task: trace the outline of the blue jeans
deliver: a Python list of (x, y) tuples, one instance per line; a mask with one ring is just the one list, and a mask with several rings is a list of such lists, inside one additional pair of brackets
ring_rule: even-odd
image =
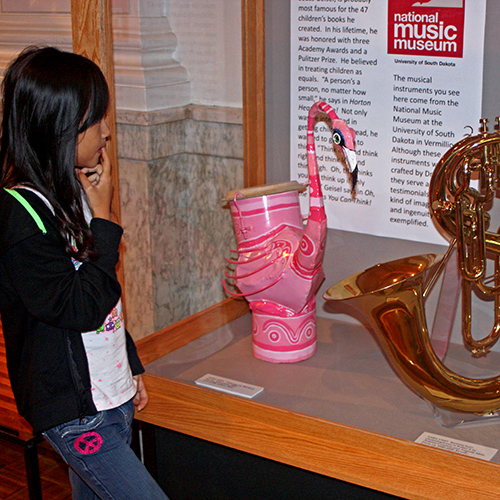
[(131, 427), (134, 414), (134, 405), (132, 400), (117, 408), (99, 412), (95, 415), (81, 419), (77, 419), (55, 427), (43, 433), (45, 437), (70, 467), (70, 478), (73, 500), (168, 500), (167, 497), (132, 450), (130, 446), (132, 432)]

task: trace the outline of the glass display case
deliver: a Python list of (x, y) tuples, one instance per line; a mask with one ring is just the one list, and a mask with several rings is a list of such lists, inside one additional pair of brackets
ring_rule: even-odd
[[(361, 325), (318, 317), (318, 350), (315, 356), (301, 363), (283, 364), (268, 363), (254, 358), (251, 349), (251, 320), (246, 303), (241, 300), (229, 299), (138, 342), (140, 354), (147, 366), (146, 382), (150, 397), (149, 406), (136, 417), (145, 422), (214, 443), (375, 490), (405, 498), (435, 499), (460, 498), (474, 499), (491, 498), (500, 493), (500, 469), (497, 456), (490, 461), (413, 442), (425, 432), (448, 439), (489, 447), (500, 441), (500, 426), (495, 422), (482, 425), (467, 425), (444, 428), (436, 419), (430, 406), (404, 386), (388, 365), (370, 332)], [(263, 387), (263, 391), (251, 400), (196, 385), (196, 380), (208, 373)], [(456, 363), (467, 363), (466, 354), (461, 358), (462, 346), (451, 346)], [(494, 353), (485, 369), (498, 363), (498, 355)]]

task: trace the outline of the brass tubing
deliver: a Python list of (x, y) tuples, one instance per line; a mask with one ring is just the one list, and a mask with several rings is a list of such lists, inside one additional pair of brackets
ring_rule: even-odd
[[(325, 300), (334, 301), (349, 300), (355, 308), (364, 314), (373, 328), (392, 367), (410, 388), (436, 406), (450, 410), (483, 414), (500, 411), (500, 375), (486, 379), (471, 379), (452, 372), (441, 362), (432, 349), (425, 317), (424, 300), (450, 256), (453, 246), (457, 246), (458, 264), (462, 279), (462, 335), (466, 346), (475, 356), (484, 355), (500, 337), (500, 235), (487, 230), (490, 220), (488, 210), (499, 185), (499, 154), (500, 132), (488, 134), (486, 120), (482, 120), (482, 129), (479, 135), (463, 139), (446, 152), (436, 166), (430, 182), (429, 197), (431, 215), (452, 241), (444, 260), (433, 253), (411, 257), (378, 265), (354, 275), (331, 287), (324, 295)], [(471, 296), (473, 288), (485, 296), (494, 296), (495, 318), (492, 330), (485, 338), (477, 340), (472, 337), (472, 303)], [(494, 254), (495, 267), (492, 287), (489, 278), (485, 278), (488, 252)], [(478, 175), (478, 190), (474, 187)]]
[(500, 410), (500, 376), (483, 379), (473, 379), (462, 376), (448, 369), (435, 354), (430, 342), (423, 301), (423, 288), (438, 264), (440, 256), (433, 254), (424, 254), (377, 265), (343, 280), (327, 290), (323, 297), (328, 301), (348, 300), (350, 304), (364, 315), (372, 327), (391, 366), (409, 388), (438, 407), (453, 411), (487, 414)]

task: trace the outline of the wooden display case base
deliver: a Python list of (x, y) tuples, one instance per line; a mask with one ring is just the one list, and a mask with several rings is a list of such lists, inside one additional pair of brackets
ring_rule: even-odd
[[(409, 499), (444, 500), (467, 500), (500, 498), (500, 465), (422, 445), (406, 440), (299, 413), (275, 406), (226, 394), (158, 375), (146, 374), (145, 379), (150, 398), (147, 408), (137, 415), (137, 419), (170, 430), (253, 455), (373, 490)], [(139, 352), (150, 362), (174, 350), (246, 313), (247, 309), (241, 301), (230, 299), (222, 303), (170, 327), (138, 343)]]

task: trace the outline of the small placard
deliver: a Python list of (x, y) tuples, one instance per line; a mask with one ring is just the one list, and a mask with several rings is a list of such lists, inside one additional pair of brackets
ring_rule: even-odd
[(263, 391), (263, 387), (253, 385), (211, 374), (207, 374), (197, 380), (194, 382), (198, 385), (214, 389), (227, 393), (240, 396), (247, 398), (252, 398)]
[(445, 450), (489, 461), (497, 453), (498, 449), (488, 447), (451, 438), (430, 433), (424, 431), (414, 442)]

